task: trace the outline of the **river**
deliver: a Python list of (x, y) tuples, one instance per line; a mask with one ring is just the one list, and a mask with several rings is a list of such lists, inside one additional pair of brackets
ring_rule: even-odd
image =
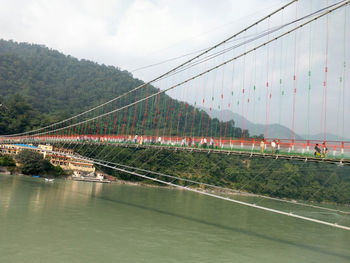
[[(190, 192), (175, 189), (113, 184), (99, 184), (60, 180), (48, 183), (41, 179), (21, 176), (12, 176), (0, 175), (0, 262), (36, 262), (153, 262), (280, 262), (350, 262), (350, 231), (343, 230), (267, 212)], [(336, 220), (344, 224), (350, 225), (350, 217), (312, 209), (300, 208), (298, 212), (310, 216), (315, 215), (324, 220)], [(267, 206), (279, 206), (267, 200), (260, 202)], [(247, 201), (252, 197), (239, 197)]]

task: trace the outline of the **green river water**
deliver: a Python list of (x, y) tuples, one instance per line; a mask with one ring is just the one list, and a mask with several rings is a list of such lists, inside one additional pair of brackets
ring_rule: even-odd
[[(26, 177), (0, 175), (0, 262), (86, 262), (247, 262), (350, 262), (350, 232), (263, 211), (181, 190), (174, 189), (113, 184), (99, 184), (60, 180), (48, 184), (42, 179)], [(290, 209), (301, 214), (350, 226), (350, 216), (307, 208), (298, 208), (294, 205), (281, 204), (273, 201), (260, 200), (258, 204), (286, 210)], [(242, 200), (251, 201), (252, 197), (238, 197)]]

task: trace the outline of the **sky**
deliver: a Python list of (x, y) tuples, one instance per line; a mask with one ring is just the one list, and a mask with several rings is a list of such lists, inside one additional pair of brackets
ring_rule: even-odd
[[(184, 57), (159, 66), (137, 71), (132, 70), (209, 47), (288, 2), (284, 0), (248, 0), (244, 1), (232, 0), (110, 0), (0, 0), (0, 35), (2, 39), (41, 44), (80, 59), (85, 59), (131, 71), (134, 76), (146, 82), (192, 56)], [(274, 100), (270, 101), (268, 121), (272, 123), (280, 123), (291, 128), (291, 99), (286, 99), (282, 103), (276, 99), (280, 92), (278, 83), (280, 78), (289, 79), (293, 74), (293, 35), (286, 37), (284, 41), (277, 42), (257, 55), (247, 56), (245, 60), (238, 60), (232, 65), (225, 66), (222, 72), (213, 73), (207, 77), (191, 83), (191, 91), (184, 93), (181, 89), (172, 91), (169, 95), (198, 105), (204, 98), (219, 97), (221, 93), (230, 94), (232, 90), (238, 96), (229, 101), (222, 102), (217, 101), (218, 106), (222, 103), (222, 108), (229, 108), (255, 122), (265, 123), (267, 118), (263, 108), (266, 104), (265, 95), (271, 93)], [(305, 133), (307, 118), (311, 122), (310, 133), (317, 133), (323, 130), (320, 123), (322, 115), (322, 82), (324, 78), (325, 50), (325, 19), (313, 26), (312, 34), (308, 34), (308, 29), (301, 29), (297, 36), (298, 73), (304, 77), (297, 81), (298, 88), (296, 116), (304, 116), (295, 119), (295, 130), (299, 133)], [(338, 106), (340, 90), (338, 81), (344, 57), (342, 51), (343, 24), (342, 13), (340, 12), (330, 18), (329, 27), (329, 54), (329, 63), (332, 67), (328, 75), (330, 86), (327, 97), (327, 132), (340, 134), (342, 129), (341, 124), (342, 108), (345, 112), (344, 134), (350, 134), (350, 109), (349, 104)], [(320, 86), (312, 95), (311, 111), (306, 118), (304, 113), (308, 111), (306, 98), (307, 94), (307, 73), (309, 69), (309, 35), (312, 39), (312, 67), (316, 73), (313, 77), (313, 86)], [(164, 88), (230, 57), (232, 54), (226, 54), (203, 66), (194, 69), (170, 80), (156, 83), (160, 88)], [(295, 8), (284, 11), (283, 16), (277, 16), (251, 32), (247, 32), (247, 37), (289, 20), (295, 15)], [(298, 16), (337, 1), (327, 0), (299, 0)], [(196, 95), (204, 82), (209, 87), (209, 82), (214, 83), (212, 90), (202, 97)], [(293, 81), (288, 81), (284, 87), (286, 95), (293, 89)], [(247, 94), (248, 87), (258, 86), (255, 97)], [(250, 103), (260, 97), (255, 110), (246, 100), (250, 96)], [(263, 86), (266, 81), (270, 81), (271, 92), (267, 92)], [(234, 51), (236, 55), (251, 46), (247, 45)], [(238, 94), (245, 84), (246, 94)], [(349, 92), (345, 92), (346, 100), (350, 100)], [(212, 103), (201, 106), (213, 107)], [(345, 91), (349, 90), (349, 85), (345, 85)], [(345, 60), (350, 62), (347, 54)], [(267, 57), (270, 63), (266, 64)]]
[[(177, 56), (209, 46), (238, 29), (247, 21), (251, 21), (269, 11), (280, 6), (283, 1), (274, 0), (261, 1), (257, 0), (244, 2), (224, 0), (217, 1), (209, 0), (193, 1), (179, 0), (175, 1), (167, 0), (103, 0), (99, 1), (91, 0), (1, 0), (0, 19), (0, 31), (2, 38), (23, 42), (38, 43), (71, 55), (80, 58), (90, 59), (99, 63), (116, 66), (129, 71), (139, 67), (161, 61), (170, 57)], [(139, 73), (134, 75), (147, 79), (150, 73), (146, 72), (145, 74)]]

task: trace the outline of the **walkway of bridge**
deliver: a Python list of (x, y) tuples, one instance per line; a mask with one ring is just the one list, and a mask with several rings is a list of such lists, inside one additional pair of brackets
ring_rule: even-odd
[[(350, 142), (333, 142), (325, 147), (333, 150), (327, 151), (327, 154), (320, 156), (315, 156), (315, 150), (309, 146), (311, 144), (315, 145), (317, 144), (321, 145), (321, 141), (296, 141), (292, 143), (290, 140), (241, 139), (237, 138), (225, 139), (214, 139), (208, 143), (203, 142), (203, 138), (193, 137), (190, 144), (188, 138), (170, 137), (157, 138), (150, 136), (102, 136), (86, 136), (46, 136), (28, 139), (22, 138), (15, 140), (0, 140), (0, 143), (58, 143), (69, 144), (104, 145), (113, 145), (121, 147), (164, 149), (176, 151), (181, 151), (200, 152), (220, 154), (234, 154), (249, 157), (282, 159), (327, 163), (350, 166)], [(276, 147), (274, 150), (271, 146), (272, 141), (276, 141)], [(263, 151), (260, 145), (262, 140), (264, 142)]]

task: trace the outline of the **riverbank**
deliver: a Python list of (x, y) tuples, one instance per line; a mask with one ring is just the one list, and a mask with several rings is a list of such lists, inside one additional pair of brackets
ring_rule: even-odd
[[(137, 182), (133, 181), (129, 181), (116, 178), (116, 180), (112, 181), (108, 181), (108, 183), (122, 185), (138, 186), (152, 188), (173, 188), (180, 189), (174, 186), (173, 186), (157, 184), (153, 184), (142, 181)], [(190, 188), (210, 193), (221, 194), (239, 195), (244, 196), (257, 196), (253, 194), (246, 192), (238, 192), (237, 190), (233, 189), (225, 189), (221, 188), (221, 189), (218, 188), (214, 190), (209, 190), (208, 188), (204, 188), (199, 186), (197, 187), (191, 186)], [(95, 180), (82, 178), (77, 178), (70, 175), (71, 176), (59, 177), (55, 178), (58, 179), (77, 181), (86, 182), (97, 183), (106, 183), (106, 181)], [(4, 175), (25, 176), (32, 177), (31, 175), (27, 175), (17, 172), (13, 172), (9, 171), (6, 167), (0, 167), (0, 175)], [(50, 178), (52, 177), (43, 175), (39, 177), (46, 178)]]
[(0, 174), (9, 175), (11, 175), (11, 173), (7, 167), (0, 166)]
[[(293, 204), (305, 204), (315, 206), (321, 205), (326, 207), (329, 206), (336, 206), (340, 205), (346, 207), (350, 209), (350, 205), (346, 204), (340, 204), (332, 202), (321, 202), (306, 200), (299, 200), (284, 198), (278, 198), (271, 196), (262, 195), (240, 191), (236, 189), (231, 189), (223, 187), (212, 186), (204, 187), (196, 186), (186, 186), (189, 188), (211, 194), (219, 195), (225, 197), (232, 197), (234, 196), (254, 198), (270, 200), (274, 200), (278, 202), (285, 202)], [(129, 181), (115, 178), (117, 179), (114, 181), (109, 181), (110, 184), (123, 185), (134, 186), (148, 188), (157, 188), (170, 189), (185, 190), (174, 186), (156, 184), (152, 184), (145, 182), (139, 181), (141, 182)], [(55, 179), (57, 179), (77, 181), (91, 183), (105, 183), (100, 181), (82, 180), (76, 180), (71, 176), (67, 176), (65, 177), (59, 177)], [(0, 175), (4, 175), (25, 176), (31, 177), (30, 175), (26, 175), (19, 173), (11, 173), (7, 170), (8, 174), (1, 171), (6, 171), (5, 167), (0, 167)], [(41, 176), (42, 178), (46, 178), (45, 176)]]
[[(25, 176), (32, 177), (32, 175), (25, 174), (21, 173), (21, 169), (18, 167), (12, 167), (0, 166), (0, 175), (8, 175), (21, 176)], [(49, 175), (42, 175), (39, 177), (46, 178), (57, 178), (64, 179), (68, 177), (64, 176), (61, 176), (55, 177), (51, 175), (47, 174)]]

